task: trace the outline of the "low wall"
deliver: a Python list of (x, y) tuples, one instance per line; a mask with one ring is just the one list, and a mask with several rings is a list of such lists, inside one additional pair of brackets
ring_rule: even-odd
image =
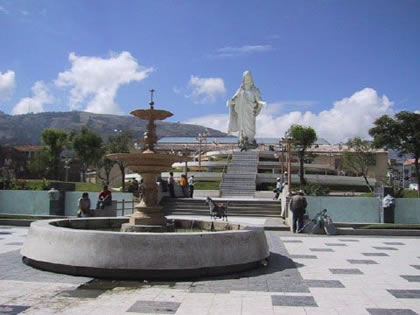
[[(65, 216), (76, 216), (78, 207), (78, 200), (81, 198), (82, 192), (66, 192), (65, 207)], [(132, 193), (126, 193), (112, 192), (112, 197), (113, 201), (120, 201), (124, 200), (127, 201), (131, 201), (133, 196)], [(92, 209), (96, 208), (96, 204), (98, 200), (99, 192), (90, 192), (89, 197), (91, 201), (91, 207)]]
[(17, 214), (40, 215), (50, 215), (50, 201), (47, 191), (40, 191), (18, 190), (0, 190), (0, 213)]
[(306, 196), (308, 204), (307, 213), (311, 219), (320, 211), (327, 208), (327, 212), (334, 222), (343, 222), (366, 223), (379, 223), (379, 206), (378, 199), (374, 198), (352, 197), (326, 197)]
[[(0, 213), (15, 214), (40, 215), (50, 215), (50, 200), (47, 191), (10, 190), (0, 190)], [(64, 216), (77, 216), (78, 201), (82, 194), (82, 192), (66, 192), (65, 207)], [(132, 201), (132, 193), (126, 193), (112, 192), (113, 200), (120, 201), (124, 200), (127, 201)], [(91, 200), (91, 207), (95, 209), (98, 198), (97, 197), (99, 193), (93, 192), (88, 194)]]
[(395, 217), (395, 223), (404, 224), (420, 224), (420, 198), (400, 198), (396, 200)]

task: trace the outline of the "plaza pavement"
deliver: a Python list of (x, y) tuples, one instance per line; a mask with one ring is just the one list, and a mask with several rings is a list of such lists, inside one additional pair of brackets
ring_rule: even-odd
[[(37, 270), (23, 264), (19, 252), (29, 228), (20, 227), (0, 226), (0, 314), (227, 314), (353, 314), (420, 314), (420, 239), (405, 237), (357, 237), (314, 235), (294, 235), (289, 232), (266, 231), (271, 253), (269, 265), (255, 270), (228, 276), (190, 281), (166, 282), (110, 281), (56, 274)], [(260, 219), (246, 219), (257, 224), (265, 223)]]

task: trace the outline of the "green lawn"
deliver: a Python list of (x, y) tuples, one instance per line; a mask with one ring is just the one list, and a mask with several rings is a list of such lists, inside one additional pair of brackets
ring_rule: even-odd
[(219, 190), (220, 182), (220, 181), (213, 182), (199, 181), (195, 181), (194, 189), (197, 190)]
[[(34, 190), (48, 190), (51, 186), (51, 182), (61, 182), (63, 181), (48, 180), (30, 179), (27, 179), (23, 180), (17, 180), (18, 184), (17, 189)], [(99, 192), (103, 189), (101, 184), (97, 184), (81, 182), (70, 182), (74, 184), (75, 184), (75, 190), (78, 191), (95, 192)]]

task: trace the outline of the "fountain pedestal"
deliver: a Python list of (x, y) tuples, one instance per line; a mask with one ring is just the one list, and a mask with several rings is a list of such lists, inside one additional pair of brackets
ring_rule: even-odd
[(155, 110), (151, 101), (151, 108), (146, 110), (136, 110), (130, 113), (138, 117), (149, 121), (144, 138), (145, 148), (143, 152), (117, 153), (107, 155), (108, 159), (122, 161), (133, 171), (141, 174), (143, 181), (143, 197), (139, 204), (135, 206), (136, 212), (129, 218), (129, 223), (123, 224), (122, 229), (123, 232), (155, 232), (172, 231), (174, 226), (167, 224), (167, 220), (161, 210), (162, 210), (158, 203), (158, 191), (157, 180), (161, 173), (169, 170), (174, 162), (180, 162), (184, 160), (184, 157), (173, 154), (165, 154), (154, 152), (154, 146), (157, 140), (155, 120), (162, 120), (173, 115), (172, 113), (162, 110)]

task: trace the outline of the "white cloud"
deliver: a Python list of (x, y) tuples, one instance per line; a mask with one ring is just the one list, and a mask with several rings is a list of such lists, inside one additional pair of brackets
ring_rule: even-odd
[(255, 53), (265, 52), (273, 50), (271, 45), (243, 45), (245, 46), (235, 47), (229, 46), (221, 48), (217, 50), (216, 55), (218, 57), (233, 57), (238, 56)]
[[(393, 104), (385, 95), (379, 96), (375, 90), (370, 88), (365, 88), (355, 93), (351, 96), (335, 102), (331, 108), (317, 114), (309, 111), (304, 112), (296, 111), (281, 115), (277, 115), (270, 111), (270, 103), (261, 113), (257, 118), (257, 137), (282, 137), (287, 129), (293, 124), (298, 124), (313, 127), (317, 133), (318, 137), (327, 139), (329, 142), (334, 143), (345, 141), (349, 138), (357, 136), (364, 138), (369, 138), (368, 131), (373, 126), (373, 122), (379, 117), (386, 114), (393, 116), (394, 112), (392, 108)], [(228, 114), (223, 115), (214, 115), (195, 118), (187, 122), (197, 124), (227, 132)]]
[(80, 109), (86, 104), (85, 111), (96, 113), (122, 114), (119, 106), (114, 102), (117, 92), (121, 85), (128, 84), (134, 81), (141, 81), (148, 77), (154, 68), (146, 68), (138, 64), (136, 59), (127, 51), (124, 51), (119, 54), (113, 54), (107, 59), (98, 57), (78, 56), (73, 52), (69, 54), (69, 60), (72, 64), (71, 69), (59, 74), (55, 84), (60, 87), (70, 87), (70, 95), (69, 106), (71, 110)]
[(16, 115), (23, 114), (31, 112), (35, 113), (40, 112), (44, 112), (44, 104), (50, 104), (54, 101), (54, 97), (50, 95), (50, 94), (46, 85), (43, 81), (37, 81), (32, 88), (33, 96), (24, 98), (12, 109), (12, 114)]
[(224, 96), (226, 92), (223, 79), (219, 78), (201, 78), (191, 75), (190, 80), (187, 86), (192, 89), (192, 94), (185, 96), (192, 98), (194, 103), (198, 104), (211, 103), (215, 102), (218, 96)]
[(15, 86), (15, 73), (14, 71), (8, 70), (8, 71), (2, 74), (0, 71), (0, 102), (5, 100), (9, 98), (10, 97)]
[(202, 117), (193, 118), (187, 121), (184, 121), (183, 123), (199, 125), (214, 129), (219, 130), (223, 132), (227, 132), (227, 128), (229, 119), (229, 114), (213, 114), (215, 115), (200, 116)]

